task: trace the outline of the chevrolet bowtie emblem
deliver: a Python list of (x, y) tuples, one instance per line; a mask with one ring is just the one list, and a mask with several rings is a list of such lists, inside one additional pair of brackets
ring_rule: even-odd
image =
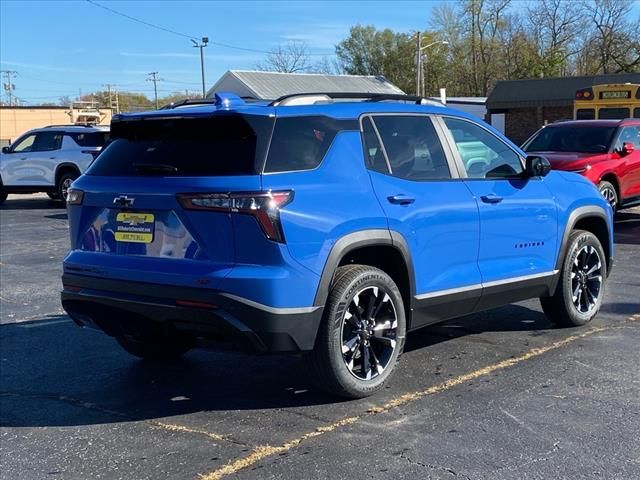
[(135, 199), (133, 198), (127, 197), (126, 195), (122, 195), (114, 198), (113, 203), (114, 204), (118, 206), (125, 207), (131, 207), (134, 203)]

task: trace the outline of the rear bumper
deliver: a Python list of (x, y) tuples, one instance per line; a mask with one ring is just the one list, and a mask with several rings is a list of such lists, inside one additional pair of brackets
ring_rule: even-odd
[(107, 279), (80, 275), (64, 274), (62, 280), (64, 289), (61, 294), (62, 306), (78, 325), (100, 329), (111, 336), (126, 335), (138, 336), (183, 334), (231, 344), (237, 348), (259, 353), (274, 352), (298, 352), (312, 350), (324, 307), (292, 308), (274, 308), (222, 292), (209, 289), (181, 287)]

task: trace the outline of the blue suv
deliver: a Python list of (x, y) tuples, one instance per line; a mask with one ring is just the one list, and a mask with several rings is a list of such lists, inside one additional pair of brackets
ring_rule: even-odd
[(330, 392), (352, 398), (372, 394), (386, 383), (402, 352), (407, 332), (454, 317), (538, 296), (544, 311), (557, 325), (586, 325), (600, 309), (613, 256), (612, 209), (593, 184), (577, 174), (550, 170), (545, 158), (527, 155), (491, 127), (464, 113), (414, 97), (368, 94), (294, 94), (271, 102), (252, 102), (222, 92), (213, 99), (173, 105), (159, 111), (118, 115), (112, 121), (110, 142), (84, 175), (75, 181), (67, 197), (72, 249), (64, 261), (62, 304), (73, 320), (81, 326), (97, 328), (114, 337), (127, 352), (143, 358), (164, 359), (178, 356), (197, 345), (226, 343), (253, 351), (302, 353), (308, 360), (317, 383)]

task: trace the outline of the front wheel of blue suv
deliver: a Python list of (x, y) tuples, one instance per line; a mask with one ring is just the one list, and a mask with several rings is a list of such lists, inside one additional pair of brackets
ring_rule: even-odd
[(406, 327), (405, 311), (402, 296), (392, 278), (382, 270), (367, 265), (349, 265), (338, 268), (329, 295), (314, 350), (309, 354), (309, 360), (314, 373), (313, 377), (318, 387), (333, 394), (349, 398), (360, 398), (368, 396), (383, 388), (392, 373), (404, 346)]
[(568, 327), (581, 326), (590, 322), (597, 314), (602, 304), (605, 291), (605, 283), (607, 276), (607, 267), (604, 250), (599, 240), (593, 233), (582, 230), (576, 230), (569, 235), (567, 254), (563, 263), (557, 288), (553, 296), (541, 298), (541, 305), (546, 316), (558, 326)]

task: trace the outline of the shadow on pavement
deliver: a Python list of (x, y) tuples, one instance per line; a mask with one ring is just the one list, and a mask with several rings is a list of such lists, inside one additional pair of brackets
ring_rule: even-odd
[(45, 209), (61, 209), (66, 208), (65, 202), (53, 201), (46, 196), (40, 195), (35, 196), (29, 195), (10, 195), (8, 199), (0, 206), (1, 210)]
[[(194, 350), (177, 362), (169, 364), (155, 364), (139, 360), (122, 351), (113, 339), (100, 333), (80, 329), (63, 314), (36, 321), (0, 326), (1, 375), (0, 380), (0, 423), (4, 426), (73, 426), (159, 418), (204, 411), (223, 411), (285, 408), (342, 402), (312, 388), (305, 364), (301, 358), (294, 356), (255, 356)], [(425, 348), (467, 335), (490, 331), (530, 331), (532, 336), (543, 335), (550, 325), (542, 314), (517, 305), (507, 307), (426, 328), (409, 335), (406, 351)]]
[(617, 213), (614, 228), (614, 239), (615, 243), (623, 244), (640, 245), (640, 213), (635, 209), (633, 210), (623, 210)]

